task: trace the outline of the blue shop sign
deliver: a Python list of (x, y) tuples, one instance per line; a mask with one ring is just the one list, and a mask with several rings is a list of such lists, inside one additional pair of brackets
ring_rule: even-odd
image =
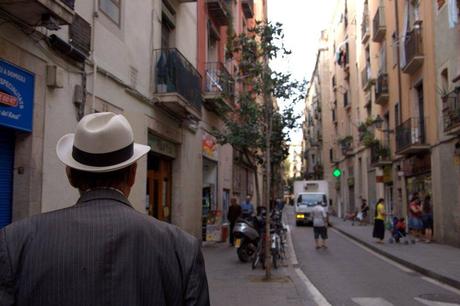
[(0, 126), (5, 126), (24, 131), (31, 132), (32, 130), (33, 107), (34, 93), (34, 75), (29, 72), (2, 60), (0, 60)]

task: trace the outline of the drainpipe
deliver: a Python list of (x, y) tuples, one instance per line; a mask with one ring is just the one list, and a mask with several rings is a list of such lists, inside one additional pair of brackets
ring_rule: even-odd
[[(401, 73), (401, 69), (400, 65), (401, 61), (399, 48), (398, 47), (397, 58), (397, 62), (398, 70), (397, 68), (398, 88), (399, 110), (398, 118), (400, 125), (402, 122), (403, 114), (402, 92)], [(402, 209), (403, 209), (402, 213), (406, 220), (406, 232), (408, 232), (408, 213), (407, 192), (406, 179), (404, 175), (400, 177), (402, 184), (401, 183), (402, 199)], [(396, 34), (397, 42), (399, 47), (405, 47), (400, 45), (401, 43), (400, 39), (399, 18), (399, 10), (397, 0), (394, 0), (394, 6), (396, 18)], [(396, 131), (396, 125), (394, 129), (395, 133), (395, 140), (397, 136)], [(402, 165), (401, 161), (399, 165)]]
[[(401, 90), (402, 86), (401, 81), (401, 69), (400, 64), (401, 60), (400, 55), (400, 51), (398, 47), (397, 58), (397, 62), (398, 70), (397, 68), (398, 88), (399, 109), (399, 122), (402, 123), (402, 94)], [(397, 2), (399, 1), (395, 0), (394, 3), (395, 12), (396, 18), (396, 34), (397, 42), (399, 47), (405, 47), (400, 45), (401, 43), (400, 39), (399, 18), (399, 10)]]
[(91, 113), (95, 112), (96, 92), (97, 70), (97, 62), (95, 54), (95, 40), (96, 42), (95, 35), (96, 31), (95, 31), (97, 16), (98, 18), (98, 0), (94, 0), (93, 3), (92, 25), (91, 32), (91, 59), (93, 64), (93, 68), (92, 85), (93, 86), (92, 93), (92, 100), (90, 112)]

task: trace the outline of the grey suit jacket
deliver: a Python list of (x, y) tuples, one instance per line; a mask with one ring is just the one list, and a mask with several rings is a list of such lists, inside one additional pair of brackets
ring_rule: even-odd
[(208, 289), (203, 258), (198, 240), (174, 226), (135, 211), (125, 197), (116, 191), (100, 189), (84, 193), (75, 206), (31, 217), (12, 224), (0, 230), (0, 305), (52, 306), (77, 305), (87, 306), (92, 305), (209, 305)]

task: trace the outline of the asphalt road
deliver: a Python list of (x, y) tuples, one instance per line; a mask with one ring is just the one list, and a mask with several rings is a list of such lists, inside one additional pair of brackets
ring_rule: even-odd
[(306, 226), (296, 227), (292, 210), (289, 207), (286, 212), (299, 267), (311, 282), (331, 305), (380, 305), (384, 306), (397, 305), (407, 306), (414, 305), (422, 305), (447, 306), (460, 305), (460, 294), (458, 290), (452, 290), (429, 280), (419, 274), (399, 266), (364, 248), (332, 229), (329, 229), (328, 249), (315, 250), (312, 228)]

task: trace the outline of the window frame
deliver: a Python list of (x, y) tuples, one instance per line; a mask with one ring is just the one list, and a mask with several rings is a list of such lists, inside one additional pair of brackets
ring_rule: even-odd
[[(98, 3), (98, 9), (112, 22), (120, 28), (121, 27), (122, 9), (122, 0), (99, 0)], [(114, 6), (118, 7), (118, 22), (112, 18), (112, 17), (109, 13), (104, 10), (102, 5), (102, 1), (107, 1), (111, 2)], [(118, 3), (118, 4), (116, 3), (117, 1)]]

